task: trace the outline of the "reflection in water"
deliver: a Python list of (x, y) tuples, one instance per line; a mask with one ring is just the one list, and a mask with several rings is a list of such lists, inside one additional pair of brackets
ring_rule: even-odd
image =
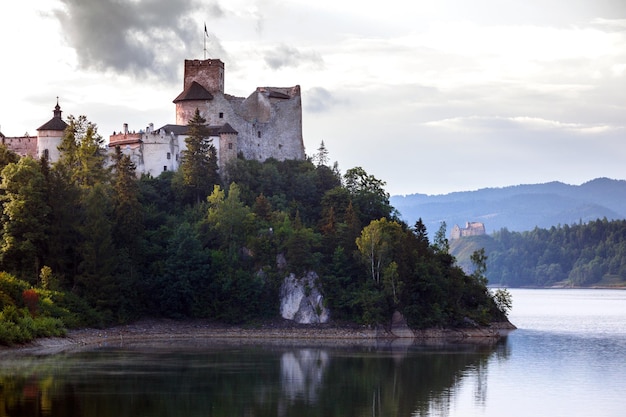
[(207, 346), (200, 348), (170, 347), (167, 351), (138, 348), (130, 350), (108, 349), (39, 357), (26, 357), (0, 360), (0, 416), (165, 416), (174, 415), (197, 416), (239, 415), (252, 416), (307, 416), (311, 415), (364, 416), (404, 416), (447, 415), (458, 384), (462, 379), (475, 378), (477, 404), (485, 401), (487, 365), (490, 356), (506, 355), (505, 343), (495, 346), (454, 346), (442, 347), (410, 346), (399, 349), (364, 347), (287, 348), (278, 346), (226, 347)]
[(316, 403), (320, 387), (322, 383), (323, 373), (329, 361), (329, 356), (326, 350), (318, 349), (300, 349), (283, 353), (281, 357), (281, 387), (282, 393), (288, 400), (292, 401), (298, 398), (302, 398), (308, 403)]

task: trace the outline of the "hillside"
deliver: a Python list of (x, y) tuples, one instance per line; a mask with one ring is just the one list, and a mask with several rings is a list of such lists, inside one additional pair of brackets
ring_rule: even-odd
[(592, 220), (605, 218), (609, 220), (626, 218), (626, 181), (603, 178), (598, 178), (580, 185), (570, 185), (559, 182), (510, 186), (502, 188), (485, 188), (474, 191), (458, 192), (441, 195), (414, 194), (403, 196), (392, 196), (390, 202), (400, 213), (402, 218), (412, 225), (420, 216), (428, 229), (433, 231), (438, 229), (442, 221), (446, 222), (449, 232), (454, 224), (462, 226), (468, 221), (484, 222), (487, 235), (506, 227), (510, 231), (523, 231), (567, 224), (585, 223)]
[(450, 242), (450, 253), (457, 259), (457, 264), (470, 274), (474, 268), (469, 258), (474, 251), (484, 248), (487, 259), (486, 275), (490, 284), (517, 287), (626, 287), (626, 220), (607, 221), (603, 219), (580, 224), (521, 232), (512, 232), (505, 230), (489, 235), (463, 237)]

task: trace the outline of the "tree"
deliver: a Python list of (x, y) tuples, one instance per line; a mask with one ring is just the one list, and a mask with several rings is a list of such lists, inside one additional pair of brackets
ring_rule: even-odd
[(322, 140), (316, 154), (313, 156), (313, 160), (316, 162), (318, 167), (321, 166), (327, 166), (329, 161), (329, 153), (325, 145), (323, 140)]
[(398, 265), (394, 260), (384, 269), (383, 276), (383, 281), (385, 290), (391, 297), (395, 306), (398, 304), (400, 295), (404, 286), (404, 284), (400, 278), (398, 270)]
[(485, 254), (485, 248), (480, 248), (482, 249), (474, 251), (470, 258), (471, 261), (474, 267), (474, 271), (472, 275), (480, 284), (486, 285), (488, 280), (485, 275), (487, 268), (487, 257)]
[(504, 315), (506, 317), (508, 313), (512, 308), (512, 296), (508, 290), (504, 288), (500, 288), (495, 291), (493, 295), (493, 299), (497, 307)]
[(440, 227), (436, 233), (434, 238), (433, 247), (436, 252), (443, 255), (448, 255), (450, 247), (449, 242), (446, 236), (446, 230), (447, 226), (445, 221), (440, 223)]
[(374, 220), (362, 230), (361, 236), (356, 239), (356, 244), (362, 257), (368, 266), (369, 272), (373, 281), (377, 284), (380, 283), (383, 272), (392, 260), (392, 255), (394, 247), (394, 243), (398, 241), (398, 237), (401, 232), (401, 226), (396, 222), (383, 218), (379, 220)]
[(389, 202), (389, 194), (384, 190), (385, 182), (376, 178), (372, 175), (369, 175), (362, 167), (356, 167), (348, 170), (344, 176), (345, 186), (352, 198), (353, 203), (360, 213), (362, 225), (372, 220), (391, 217), (393, 209)]
[(194, 315), (203, 315), (207, 312), (205, 305), (210, 304), (210, 300), (206, 299), (210, 277), (210, 264), (209, 253), (204, 249), (191, 225), (187, 223), (181, 223), (176, 229), (167, 243), (164, 273), (160, 280), (157, 297), (162, 313), (171, 318), (190, 317)]
[(232, 259), (236, 256), (237, 252), (244, 246), (247, 235), (254, 219), (254, 215), (249, 207), (243, 204), (240, 198), (240, 189), (236, 183), (230, 183), (227, 198), (224, 192), (218, 185), (215, 185), (213, 193), (208, 197), (209, 207), (207, 215), (208, 225), (217, 233), (220, 244), (220, 247), (225, 249)]
[(215, 148), (208, 138), (209, 134), (205, 119), (201, 115), (197, 107), (194, 116), (188, 121), (188, 135), (185, 141), (186, 145), (186, 149), (182, 151), (182, 161), (180, 167), (182, 174), (183, 184), (189, 191), (195, 202), (200, 202), (208, 195), (214, 184), (218, 184), (218, 173), (217, 156)]
[(40, 162), (46, 182), (47, 194), (47, 203), (50, 207), (51, 211), (48, 217), (49, 221), (49, 229), (45, 259), (45, 264), (50, 266), (59, 280), (60, 288), (70, 288), (74, 285), (73, 278), (80, 262), (80, 250), (81, 234), (79, 230), (83, 211), (83, 207), (81, 203), (81, 190), (69, 180), (69, 176), (64, 166), (56, 165), (49, 170), (47, 158), (42, 158)]
[(16, 153), (9, 149), (4, 144), (0, 144), (0, 171), (9, 164), (18, 162), (20, 158)]
[(107, 188), (104, 184), (97, 184), (85, 194), (84, 205), (84, 216), (81, 220), (80, 230), (82, 239), (80, 246), (81, 261), (78, 268), (78, 275), (76, 281), (77, 289), (93, 306), (112, 313), (119, 301), (119, 287), (114, 275), (117, 259), (117, 253), (112, 238), (111, 206)]
[(3, 267), (26, 279), (32, 283), (36, 282), (42, 263), (43, 256), (48, 234), (50, 208), (46, 200), (46, 188), (45, 179), (37, 162), (28, 156), (20, 159), (17, 163), (10, 163), (2, 171), (2, 182), (0, 186), (4, 193), (2, 236), (0, 255)]
[(59, 148), (60, 154), (59, 161), (55, 164), (55, 168), (65, 173), (69, 182), (81, 188), (86, 188), (93, 187), (95, 184), (108, 182), (109, 177), (108, 172), (104, 166), (106, 157), (103, 138), (97, 133), (97, 126), (93, 123), (88, 121), (86, 116), (82, 115), (77, 118), (70, 115), (68, 118), (68, 125), (66, 129)]
[(421, 216), (416, 222), (413, 228), (413, 231), (416, 238), (416, 249), (418, 254), (424, 257), (429, 250), (430, 245), (426, 226), (424, 225)]
[(139, 201), (139, 188), (136, 177), (135, 172), (136, 167), (128, 155), (124, 155), (118, 145), (115, 149), (113, 172), (113, 192), (112, 196), (113, 210), (113, 233), (114, 239), (117, 243), (118, 248), (126, 248), (131, 255), (137, 252), (138, 239), (139, 239), (143, 230), (143, 216), (142, 207)]

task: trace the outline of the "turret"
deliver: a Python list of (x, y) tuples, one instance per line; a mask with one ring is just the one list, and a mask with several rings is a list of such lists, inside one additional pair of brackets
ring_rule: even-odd
[(58, 149), (61, 143), (68, 124), (62, 120), (62, 112), (57, 99), (57, 103), (53, 111), (53, 118), (41, 126), (37, 130), (38, 144), (37, 148), (38, 158), (45, 157), (51, 162), (59, 161), (60, 153)]

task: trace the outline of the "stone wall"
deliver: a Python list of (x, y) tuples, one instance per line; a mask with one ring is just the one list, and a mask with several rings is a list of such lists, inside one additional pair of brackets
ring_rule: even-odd
[(38, 142), (37, 137), (33, 136), (11, 137), (6, 137), (2, 136), (1, 139), (3, 144), (10, 150), (21, 156), (30, 156), (34, 158), (38, 158), (38, 154), (37, 150)]
[(206, 60), (185, 60), (184, 79), (183, 89), (190, 85), (193, 81), (197, 82), (213, 94), (219, 93), (224, 94), (224, 63), (218, 59), (208, 59)]

